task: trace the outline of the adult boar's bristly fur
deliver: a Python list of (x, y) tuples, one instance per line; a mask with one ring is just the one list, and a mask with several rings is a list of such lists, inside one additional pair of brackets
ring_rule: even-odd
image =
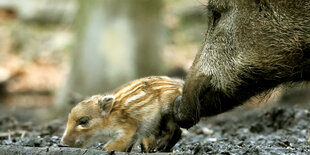
[(214, 115), (229, 110), (236, 106), (241, 104), (251, 97), (265, 91), (284, 83), (310, 80), (310, 0), (208, 0), (207, 5), (208, 25), (204, 43), (201, 49), (196, 56), (185, 83), (182, 98), (178, 98), (175, 102), (175, 120), (183, 127), (189, 127), (198, 122), (200, 117)]

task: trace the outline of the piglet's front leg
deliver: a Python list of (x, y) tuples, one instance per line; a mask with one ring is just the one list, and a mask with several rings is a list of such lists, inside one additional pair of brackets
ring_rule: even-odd
[(129, 129), (131, 130), (126, 129), (118, 138), (114, 140), (107, 143), (103, 148), (103, 150), (108, 151), (112, 151), (123, 152), (130, 152), (134, 143), (135, 143), (134, 139), (135, 131), (137, 130), (133, 129)]

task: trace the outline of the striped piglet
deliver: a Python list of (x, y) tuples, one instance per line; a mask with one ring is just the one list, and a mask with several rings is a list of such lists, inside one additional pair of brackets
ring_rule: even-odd
[(96, 142), (104, 142), (103, 150), (107, 150), (124, 151), (129, 152), (135, 144), (141, 144), (141, 148), (143, 152), (152, 152), (156, 151), (165, 152), (171, 151), (171, 149), (181, 137), (181, 131), (179, 126), (174, 122), (173, 115), (173, 103), (176, 97), (181, 96), (183, 85), (183, 81), (178, 79), (174, 79), (164, 76), (152, 76), (139, 79), (131, 82), (127, 84), (110, 94), (104, 95), (96, 95), (86, 99), (76, 105), (69, 114), (67, 125), (62, 141), (70, 146), (81, 147), (86, 147), (92, 145)]

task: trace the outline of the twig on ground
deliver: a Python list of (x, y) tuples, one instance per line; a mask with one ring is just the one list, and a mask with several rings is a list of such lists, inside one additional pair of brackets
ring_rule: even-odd
[(3, 137), (7, 137), (9, 141), (10, 140), (12, 139), (12, 135), (13, 136), (21, 135), (21, 138), (25, 138), (23, 137), (25, 136), (27, 131), (22, 130), (18, 130), (14, 131), (8, 130), (8, 132), (0, 132), (0, 138)]
[(8, 130), (8, 140), (11, 141), (11, 132), (12, 131)]

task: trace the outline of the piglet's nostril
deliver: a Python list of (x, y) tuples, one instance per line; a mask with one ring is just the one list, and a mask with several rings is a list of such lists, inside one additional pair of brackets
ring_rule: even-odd
[(179, 96), (174, 100), (174, 104), (173, 109), (175, 119), (178, 120), (180, 119), (179, 107), (181, 103), (182, 97), (183, 96)]

